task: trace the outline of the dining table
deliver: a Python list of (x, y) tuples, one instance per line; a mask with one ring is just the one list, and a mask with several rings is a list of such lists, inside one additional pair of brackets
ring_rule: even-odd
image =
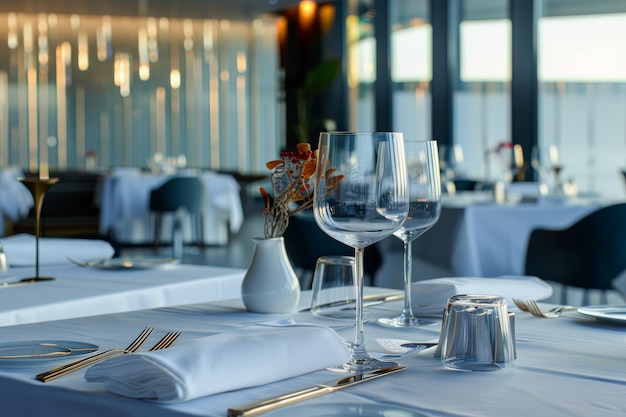
[[(179, 264), (177, 260), (168, 258), (116, 258), (115, 268), (83, 267), (67, 262), (60, 264), (44, 265), (40, 266), (40, 275), (53, 280), (19, 282), (34, 277), (34, 266), (13, 267), (0, 274), (0, 328), (15, 325), (123, 312), (201, 302), (206, 302), (237, 297), (240, 293), (245, 269), (201, 265)], [(135, 265), (122, 263), (127, 259), (135, 261)], [(145, 262), (137, 267), (137, 260)]]
[[(395, 361), (406, 368), (397, 372), (263, 414), (268, 416), (340, 416), (455, 417), (545, 416), (558, 417), (623, 416), (626, 412), (626, 400), (623, 393), (626, 382), (626, 345), (624, 320), (608, 321), (571, 311), (556, 319), (543, 319), (518, 310), (515, 315), (516, 360), (512, 367), (487, 372), (465, 372), (446, 369), (434, 354), (435, 347), (425, 349), (400, 347), (403, 342), (438, 340), (442, 321), (435, 317), (431, 325), (406, 328), (391, 328), (378, 325), (375, 318), (393, 316), (401, 309), (402, 301), (391, 301), (366, 308), (365, 341), (368, 351), (373, 355)], [(56, 415), (65, 417), (82, 416), (185, 416), (226, 417), (228, 409), (344, 378), (347, 374), (324, 368), (260, 385), (220, 392), (185, 401), (167, 403), (130, 398), (109, 392), (101, 382), (87, 382), (84, 369), (45, 383), (36, 379), (35, 375), (51, 367), (42, 363), (32, 366), (0, 366), (0, 400), (3, 417)], [(169, 331), (182, 332), (172, 349), (181, 347), (205, 337), (239, 331), (258, 324), (287, 319), (303, 325), (321, 325), (333, 328), (340, 337), (350, 341), (354, 334), (352, 320), (320, 319), (309, 312), (310, 291), (303, 291), (298, 310), (290, 314), (259, 314), (246, 311), (239, 296), (233, 299), (5, 327), (0, 330), (4, 344), (37, 339), (72, 340), (97, 345), (101, 350), (125, 346), (146, 325), (157, 327), (147, 346)], [(231, 377), (245, 386), (245, 381), (259, 364), (253, 357), (243, 357)], [(367, 287), (366, 294), (385, 293), (388, 289)], [(252, 342), (243, 337), (240, 344)], [(308, 358), (304, 354), (299, 360), (306, 362)]]
[[(188, 170), (177, 173), (146, 173), (135, 170), (118, 170), (103, 177), (97, 188), (95, 198), (95, 205), (100, 208), (99, 231), (104, 236), (111, 235), (119, 242), (125, 244), (144, 244), (154, 242), (155, 236), (154, 216), (149, 211), (150, 192), (170, 178), (177, 176), (196, 176), (201, 179), (208, 191), (209, 201), (202, 215), (202, 222), (204, 230), (204, 244), (224, 246), (228, 243), (230, 233), (236, 233), (240, 229), (244, 219), (239, 184), (232, 175), (210, 171), (197, 172)], [(172, 242), (172, 226), (175, 214), (166, 213), (162, 218), (162, 242)], [(184, 242), (194, 241), (191, 217), (185, 213), (182, 223)]]
[[(506, 275), (524, 275), (526, 250), (530, 235), (535, 228), (562, 229), (571, 225), (593, 211), (620, 201), (596, 197), (560, 198), (526, 201), (519, 199), (502, 203), (495, 202), (491, 194), (483, 192), (466, 192), (443, 198), (440, 217), (433, 227), (413, 241), (412, 248), (415, 265), (413, 269), (413, 280), (447, 276), (463, 276), (494, 277)], [(402, 284), (402, 242), (397, 238), (392, 236), (376, 244), (384, 255), (384, 262), (374, 281), (377, 286), (400, 288)]]

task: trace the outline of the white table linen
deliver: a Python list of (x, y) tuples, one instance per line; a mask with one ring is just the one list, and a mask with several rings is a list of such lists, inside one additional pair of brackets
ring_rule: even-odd
[(512, 298), (524, 300), (545, 300), (552, 295), (553, 289), (548, 283), (536, 277), (528, 276), (503, 276), (490, 278), (476, 277), (452, 277), (438, 278), (416, 282), (411, 284), (413, 312), (417, 315), (441, 317), (446, 306), (448, 298), (457, 294), (478, 294), (497, 295), (505, 297), (510, 310), (517, 310)]
[(333, 366), (339, 366), (349, 360), (350, 353), (342, 338), (329, 327), (287, 323), (267, 323), (212, 335), (173, 346), (167, 349), (120, 356), (104, 361), (88, 369), (85, 378), (91, 382), (103, 382), (107, 390), (118, 395), (166, 403), (184, 401), (218, 393), (267, 384)]
[[(430, 350), (397, 358), (407, 369), (397, 373), (307, 401), (282, 411), (282, 415), (302, 415), (307, 406), (339, 404), (372, 404), (407, 407), (432, 417), (526, 417), (530, 415), (557, 417), (622, 417), (626, 412), (626, 402), (623, 393), (626, 382), (626, 343), (622, 326), (601, 323), (568, 311), (561, 319), (542, 319), (518, 312), (516, 319), (517, 360), (514, 368), (490, 372), (461, 372), (445, 369)], [(44, 384), (36, 380), (33, 375), (49, 368), (18, 369), (0, 369), (0, 399), (3, 417), (61, 415), (65, 417), (84, 416), (140, 416), (171, 417), (184, 416), (225, 417), (227, 409), (343, 377), (343, 375), (324, 370), (257, 387), (217, 394), (175, 404), (160, 404), (117, 396), (107, 392), (101, 383), (86, 383), (83, 370)], [(145, 350), (169, 330), (183, 331), (179, 343), (281, 317), (249, 313), (243, 310), (241, 300), (223, 302), (84, 318), (55, 322), (10, 327), (2, 330), (3, 341), (63, 338), (94, 343), (105, 349), (125, 346), (148, 323), (158, 327), (146, 344)], [(407, 329), (393, 329), (380, 326), (372, 320), (365, 325), (366, 343), (370, 351), (386, 351), (375, 341), (380, 338), (419, 341), (438, 337), (439, 325)], [(400, 301), (369, 308), (370, 314), (393, 316), (401, 307)], [(315, 322), (309, 312), (291, 315), (298, 322)], [(302, 306), (306, 308), (309, 298), (303, 295)], [(345, 334), (352, 335), (350, 328)]]
[[(100, 217), (99, 230), (104, 235), (111, 233), (119, 242), (136, 244), (154, 242), (154, 218), (150, 215), (149, 204), (150, 192), (173, 176), (161, 174), (129, 174), (124, 172), (107, 176), (103, 179), (96, 196), (96, 203), (100, 208)], [(227, 245), (229, 233), (236, 233), (243, 223), (243, 210), (240, 197), (240, 187), (236, 180), (230, 175), (204, 171), (199, 177), (207, 187), (210, 203), (203, 214), (204, 238), (206, 244)], [(173, 215), (163, 215), (162, 242), (171, 241)], [(193, 237), (191, 223), (187, 215), (183, 223), (185, 242), (191, 242)]]
[[(114, 249), (108, 242), (95, 239), (62, 238), (42, 237), (39, 240), (39, 265), (56, 264), (64, 264), (71, 263), (66, 256), (71, 256), (77, 259), (85, 261), (96, 258), (111, 258), (115, 253)], [(36, 240), (35, 236), (27, 234), (19, 234), (0, 238), (0, 242), (6, 255), (9, 266), (24, 266), (35, 265), (36, 261)]]
[[(233, 268), (214, 267), (190, 265), (174, 265), (159, 269), (133, 270), (103, 270), (92, 268), (83, 268), (72, 264), (40, 266), (40, 275), (54, 277), (55, 280), (17, 286), (0, 287), (0, 326), (4, 326), (120, 312), (226, 299), (239, 296), (245, 270)], [(0, 283), (16, 281), (21, 278), (33, 276), (34, 269), (30, 267), (9, 268), (8, 274), (0, 276)]]
[[(525, 258), (529, 236), (534, 228), (566, 228), (586, 215), (613, 201), (591, 200), (573, 200), (563, 203), (497, 204), (487, 199), (485, 193), (464, 193), (444, 201), (440, 218), (436, 224), (413, 242), (413, 257), (414, 261), (412, 281), (441, 277), (460, 276), (498, 277), (504, 275), (523, 275), (525, 271)], [(375, 276), (375, 285), (394, 288), (403, 288), (403, 278), (402, 242), (397, 238), (392, 236), (376, 244), (384, 255), (382, 266)]]
[(523, 275), (524, 271), (526, 248), (530, 234), (534, 228), (565, 228), (601, 206), (597, 202), (587, 204), (534, 204), (504, 205), (493, 204), (471, 205), (464, 208), (463, 217), (457, 230), (456, 241), (452, 249), (452, 265), (455, 275), (493, 277), (503, 275)]

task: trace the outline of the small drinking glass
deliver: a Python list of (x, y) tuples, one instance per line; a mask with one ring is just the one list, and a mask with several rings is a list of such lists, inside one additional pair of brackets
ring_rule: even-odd
[(514, 338), (505, 298), (491, 295), (456, 295), (449, 298), (443, 321), (441, 337), (441, 361), (444, 366), (451, 369), (465, 371), (490, 371), (513, 366), (515, 355)]
[(356, 303), (354, 285), (354, 270), (355, 262), (354, 257), (348, 256), (321, 256), (317, 261), (313, 279), (312, 290), (311, 313), (319, 317), (338, 319), (348, 319), (353, 321), (355, 317), (355, 309)]

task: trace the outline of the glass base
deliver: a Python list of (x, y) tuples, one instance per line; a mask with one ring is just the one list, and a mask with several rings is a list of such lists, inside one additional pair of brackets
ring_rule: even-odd
[(47, 281), (51, 281), (56, 279), (53, 277), (31, 277), (29, 278), (24, 278), (19, 280), (22, 282), (32, 282)]
[(412, 316), (401, 316), (403, 315), (392, 318), (380, 318), (377, 320), (378, 324), (388, 327), (406, 327), (425, 326), (432, 325), (437, 323), (437, 321), (423, 319)]

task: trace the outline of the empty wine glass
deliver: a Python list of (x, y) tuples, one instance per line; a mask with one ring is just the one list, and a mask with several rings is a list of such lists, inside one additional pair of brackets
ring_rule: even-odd
[(554, 175), (554, 189), (556, 194), (562, 191), (562, 185), (560, 175), (563, 169), (563, 166), (560, 160), (559, 151), (557, 145), (553, 144), (549, 146), (549, 157), (550, 167)]
[(436, 141), (404, 141), (407, 164), (407, 172), (409, 196), (409, 212), (403, 225), (392, 234), (403, 241), (404, 257), (404, 305), (402, 313), (398, 316), (391, 318), (379, 318), (378, 323), (390, 327), (403, 327), (434, 324), (434, 321), (419, 319), (413, 315), (411, 302), (412, 260), (412, 241), (431, 228), (439, 218), (441, 210), (441, 190), (438, 151)]
[(333, 238), (355, 249), (355, 275), (356, 323), (354, 340), (349, 343), (351, 358), (342, 368), (346, 370), (359, 372), (394, 365), (394, 363), (377, 360), (367, 353), (364, 341), (363, 320), (363, 258), (364, 248), (390, 235), (400, 227), (405, 220), (408, 212), (408, 200), (403, 137), (401, 133), (385, 132), (364, 133), (342, 132), (321, 132), (319, 140), (313, 212), (316, 222), (323, 231)]

